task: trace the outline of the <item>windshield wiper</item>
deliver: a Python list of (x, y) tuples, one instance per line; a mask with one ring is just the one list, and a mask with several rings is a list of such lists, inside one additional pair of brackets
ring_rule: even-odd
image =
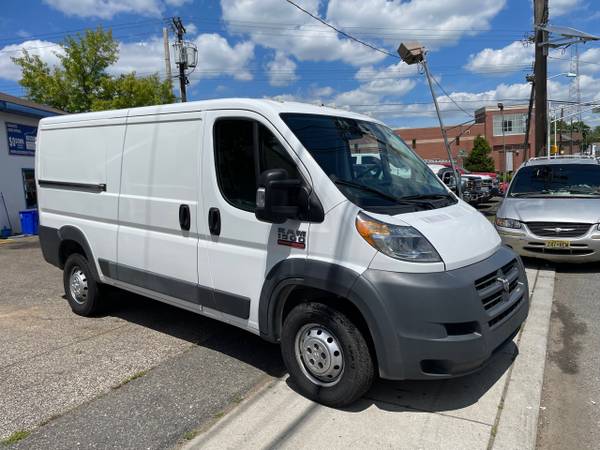
[(526, 197), (541, 196), (545, 196), (552, 195), (547, 191), (543, 192), (539, 191), (535, 191), (533, 192), (524, 192), (510, 193), (511, 198), (512, 197)]
[(391, 201), (396, 204), (405, 205), (415, 205), (427, 208), (432, 208), (433, 206), (430, 202), (421, 202), (414, 200), (409, 199), (405, 201), (404, 198), (399, 198), (385, 192), (379, 190), (370, 186), (346, 180), (340, 179), (336, 177), (331, 177), (332, 181), (337, 185), (342, 185), (355, 188), (361, 190), (379, 195), (381, 197)]

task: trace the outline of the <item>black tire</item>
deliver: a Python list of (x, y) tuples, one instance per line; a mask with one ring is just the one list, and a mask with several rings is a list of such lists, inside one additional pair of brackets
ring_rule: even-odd
[[(298, 391), (308, 398), (325, 405), (333, 407), (341, 407), (346, 406), (354, 402), (366, 393), (372, 385), (375, 373), (372, 356), (365, 338), (361, 332), (346, 315), (322, 303), (311, 302), (299, 304), (291, 310), (285, 319), (282, 330), (281, 341), (282, 356), (291, 378)], [(311, 374), (307, 364), (301, 354), (302, 350), (296, 351), (296, 346), (302, 339), (298, 333), (304, 329), (308, 337), (310, 330), (309, 324), (317, 324), (334, 335), (343, 357), (343, 370), (336, 380), (335, 384), (324, 382)]]
[[(73, 312), (79, 315), (88, 317), (93, 316), (99, 312), (101, 304), (100, 291), (100, 287), (94, 278), (90, 269), (89, 263), (85, 257), (79, 254), (71, 254), (68, 258), (64, 266), (63, 277), (63, 281), (65, 293), (70, 306)], [(79, 272), (79, 277), (81, 282), (80, 295), (76, 296), (71, 288), (71, 275), (75, 272)]]

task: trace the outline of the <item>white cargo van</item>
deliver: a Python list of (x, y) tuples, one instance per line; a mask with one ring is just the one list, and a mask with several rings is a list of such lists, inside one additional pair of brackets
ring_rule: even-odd
[[(73, 312), (92, 316), (101, 305), (104, 285), (111, 285), (233, 324), (281, 345), (283, 358), (296, 387), (305, 395), (326, 405), (346, 405), (364, 394), (376, 374), (387, 379), (436, 379), (466, 374), (480, 368), (500, 346), (516, 333), (528, 313), (528, 288), (523, 266), (518, 256), (502, 244), (497, 233), (486, 218), (452, 194), (436, 176), (389, 128), (374, 119), (345, 111), (295, 103), (245, 99), (226, 99), (46, 118), (40, 121), (36, 162), (40, 215), (40, 240), (45, 260), (64, 270), (64, 289)], [(354, 155), (378, 153), (364, 165)]]

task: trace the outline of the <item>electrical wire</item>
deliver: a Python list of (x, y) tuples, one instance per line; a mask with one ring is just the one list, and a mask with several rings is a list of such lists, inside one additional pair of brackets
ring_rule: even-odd
[(285, 0), (289, 3), (298, 9), (303, 12), (330, 28), (349, 39), (378, 52), (395, 58), (399, 59), (399, 56), (388, 51), (377, 47), (367, 42), (357, 38), (341, 30), (330, 24), (324, 20), (298, 5), (291, 0)]

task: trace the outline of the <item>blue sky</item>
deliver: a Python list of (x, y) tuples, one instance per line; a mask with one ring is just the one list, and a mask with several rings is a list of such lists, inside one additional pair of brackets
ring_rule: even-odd
[[(56, 63), (57, 45), (66, 34), (97, 26), (111, 28), (120, 45), (120, 60), (110, 71), (120, 73), (134, 70), (141, 74), (157, 72), (164, 78), (162, 34), (165, 18), (179, 15), (188, 29), (187, 38), (199, 47), (199, 67), (190, 75), (189, 100), (223, 97), (267, 97), (329, 104), (371, 114), (396, 127), (425, 126), (435, 123), (430, 95), (422, 75), (396, 58), (379, 53), (338, 35), (283, 0), (3, 0), (0, 21), (0, 91), (15, 95), (25, 94), (18, 84), (19, 72), (9, 59), (25, 48), (39, 55), (50, 64)], [(532, 28), (531, 0), (297, 0), (302, 7), (356, 36), (394, 54), (400, 41), (419, 40), (429, 48), (430, 68), (450, 98), (438, 90), (439, 99), (447, 122), (455, 123), (471, 119), (473, 110), (487, 104), (494, 105), (500, 100), (507, 104), (525, 103), (530, 91), (523, 77), (530, 71), (534, 48), (524, 43)], [(595, 0), (550, 0), (550, 23), (570, 26), (600, 35), (600, 3)], [(580, 88), (582, 100), (600, 100), (597, 87), (600, 80), (600, 42), (580, 46), (581, 64)], [(549, 75), (568, 71), (572, 51), (551, 53)], [(569, 100), (569, 78), (557, 77), (549, 82), (551, 98)], [(589, 119), (595, 126), (600, 123), (593, 115)]]

